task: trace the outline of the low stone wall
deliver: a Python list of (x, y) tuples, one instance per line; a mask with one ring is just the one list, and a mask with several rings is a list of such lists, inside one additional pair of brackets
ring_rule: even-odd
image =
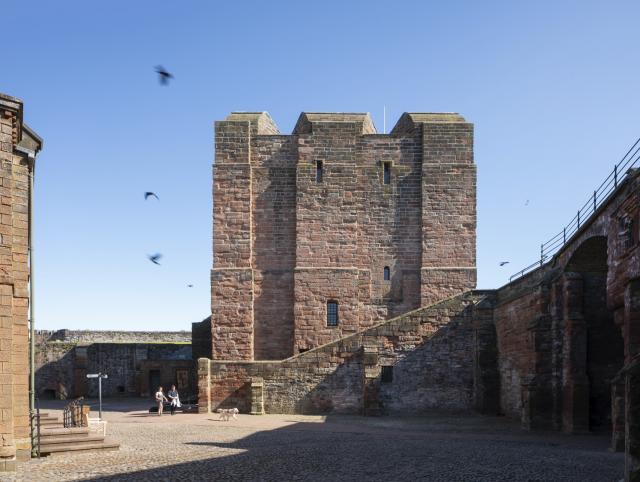
[[(420, 413), (431, 409), (448, 410), (466, 410), (472, 408), (474, 401), (474, 357), (475, 333), (473, 324), (474, 308), (489, 295), (475, 290), (381, 323), (366, 330), (281, 361), (212, 361), (204, 358), (199, 360), (200, 408), (202, 412), (215, 409), (236, 407), (242, 412), (260, 412), (251, 402), (262, 397), (265, 413), (368, 413)], [(261, 397), (252, 392), (252, 382), (255, 390), (262, 390)]]

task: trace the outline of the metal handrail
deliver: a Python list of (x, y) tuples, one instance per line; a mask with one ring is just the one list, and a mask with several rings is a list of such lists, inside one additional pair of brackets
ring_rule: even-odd
[(84, 397), (80, 397), (66, 405), (63, 411), (63, 425), (65, 428), (74, 427), (80, 427), (85, 426), (82, 414), (83, 414), (84, 401)]
[(31, 435), (32, 457), (40, 458), (41, 430), (39, 398), (35, 396), (35, 409), (31, 411)]
[(553, 257), (582, 226), (589, 221), (599, 208), (617, 188), (627, 175), (630, 169), (640, 163), (640, 138), (638, 138), (628, 151), (601, 184), (578, 210), (576, 214), (562, 230), (540, 246), (540, 259), (509, 277), (510, 282), (541, 266), (549, 259)]

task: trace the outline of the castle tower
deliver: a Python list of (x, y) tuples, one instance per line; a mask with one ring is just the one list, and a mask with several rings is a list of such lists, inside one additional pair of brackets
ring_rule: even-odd
[(368, 114), (352, 113), (302, 113), (291, 135), (282, 135), (266, 112), (258, 113), (234, 113), (216, 124), (216, 154), (214, 166), (214, 260), (212, 274), (212, 359), (281, 359), (351, 334), (386, 319), (475, 287), (476, 172), (473, 160), (473, 126), (457, 114), (404, 113), (390, 134), (378, 134)]

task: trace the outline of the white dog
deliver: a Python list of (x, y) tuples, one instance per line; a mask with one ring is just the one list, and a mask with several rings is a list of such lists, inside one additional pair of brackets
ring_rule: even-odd
[(220, 420), (229, 421), (230, 418), (237, 419), (237, 415), (240, 411), (236, 408), (231, 408), (233, 409), (217, 409), (217, 413), (221, 414), (220, 415)]

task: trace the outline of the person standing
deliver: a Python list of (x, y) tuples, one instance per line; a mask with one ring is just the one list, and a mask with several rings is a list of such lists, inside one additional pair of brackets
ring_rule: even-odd
[(157, 391), (155, 395), (155, 398), (158, 404), (158, 415), (161, 416), (163, 412), (163, 406), (164, 402), (168, 401), (163, 392), (163, 387), (159, 386)]
[(168, 397), (170, 402), (170, 407), (171, 415), (174, 415), (175, 411), (175, 409), (181, 407), (181, 404), (179, 399), (179, 395), (175, 386), (176, 385), (172, 385), (170, 390), (167, 394)]

